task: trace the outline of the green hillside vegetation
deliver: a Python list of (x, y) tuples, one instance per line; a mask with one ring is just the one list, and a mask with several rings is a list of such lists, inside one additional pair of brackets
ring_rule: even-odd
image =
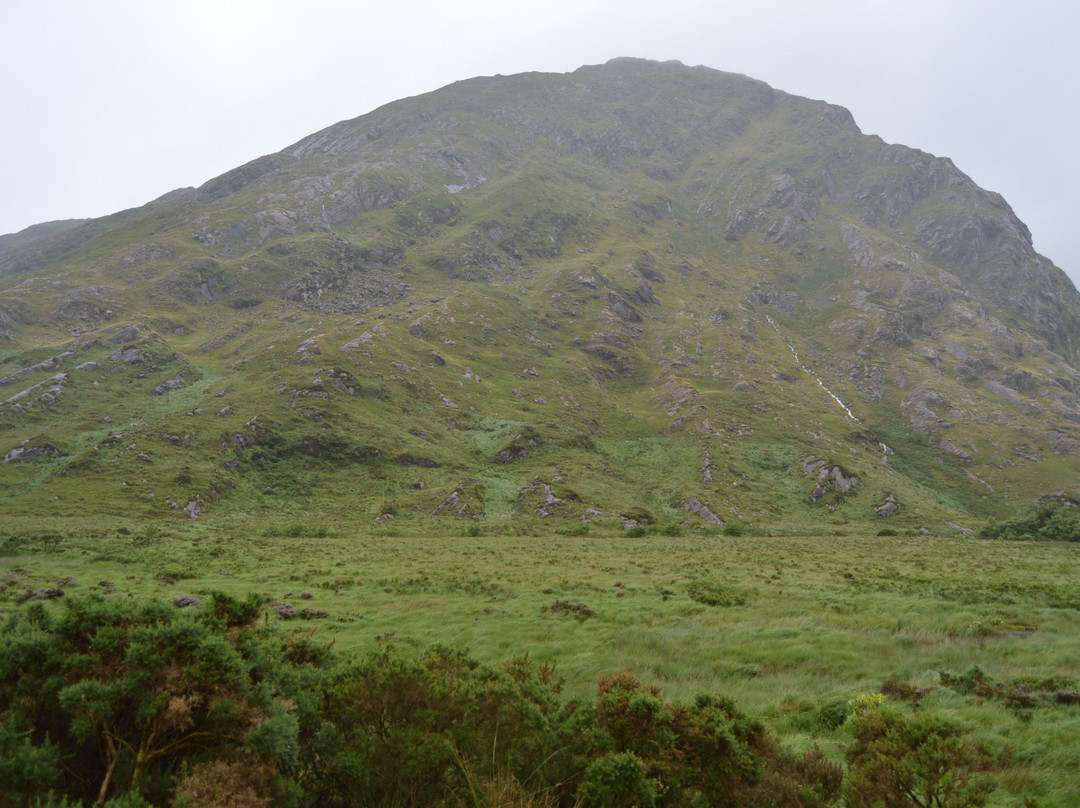
[[(374, 519), (388, 500), (421, 531), (439, 505), (432, 497), (474, 479), (474, 502), (461, 514), (505, 531), (535, 530), (540, 519), (578, 522), (593, 509), (618, 530), (618, 515), (638, 503), (671, 521), (693, 496), (722, 521), (762, 526), (879, 519), (874, 509), (892, 495), (901, 527), (978, 524), (1056, 488), (1074, 467), (1080, 377), (1070, 364), (1078, 297), (1062, 273), (1031, 250), (1030, 237), (1001, 199), (978, 189), (947, 161), (861, 135), (843, 109), (784, 95), (754, 81), (705, 70), (629, 61), (561, 76), (533, 75), (465, 82), (328, 129), (193, 190), (176, 191), (138, 210), (51, 231), (0, 256), (2, 450), (28, 449), (0, 467), (4, 513), (187, 518), (189, 502), (220, 523), (286, 507)], [(557, 475), (577, 496), (537, 514)], [(817, 478), (836, 466), (859, 483), (842, 492)]]

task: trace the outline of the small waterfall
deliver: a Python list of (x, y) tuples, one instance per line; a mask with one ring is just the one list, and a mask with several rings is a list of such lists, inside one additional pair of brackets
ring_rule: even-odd
[(770, 315), (765, 315), (766, 319), (780, 337), (793, 353), (796, 362), (801, 369), (812, 377), (819, 385), (844, 411), (847, 417), (853, 422), (860, 423), (859, 419), (853, 415), (852, 411), (848, 408), (840, 398), (827, 387), (820, 377), (809, 368), (803, 364), (795, 347), (781, 332)]

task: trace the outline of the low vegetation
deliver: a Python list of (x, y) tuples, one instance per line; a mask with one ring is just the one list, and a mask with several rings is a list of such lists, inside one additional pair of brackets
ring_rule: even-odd
[(1071, 741), (1080, 722), (1075, 669), (1075, 623), (1080, 594), (1070, 573), (1074, 544), (917, 535), (880, 537), (838, 528), (831, 536), (509, 536), (358, 537), (339, 525), (308, 525), (317, 540), (285, 527), (248, 539), (223, 536), (197, 524), (166, 532), (6, 535), (0, 586), (0, 710), (3, 804), (81, 805), (493, 805), (974, 806), (1064, 808), (1080, 800), (1080, 757)]

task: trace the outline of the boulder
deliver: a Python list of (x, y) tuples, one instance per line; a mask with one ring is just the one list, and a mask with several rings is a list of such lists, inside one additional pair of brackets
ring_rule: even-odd
[(183, 373), (162, 383), (153, 388), (152, 394), (160, 396), (180, 387), (184, 384), (184, 380)]
[(895, 515), (899, 510), (899, 504), (896, 498), (892, 494), (888, 494), (880, 505), (876, 505), (874, 509), (878, 516), (885, 518)]
[(131, 348), (122, 348), (112, 352), (106, 357), (110, 360), (134, 366), (143, 364), (146, 360), (146, 356), (140, 348), (133, 347)]
[(140, 335), (140, 331), (138, 327), (131, 325), (123, 328), (115, 334), (107, 339), (107, 342), (114, 344), (127, 344), (136, 341)]

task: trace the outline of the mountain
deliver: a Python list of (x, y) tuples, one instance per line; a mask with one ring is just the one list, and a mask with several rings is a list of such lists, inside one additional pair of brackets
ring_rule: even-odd
[(1073, 484), (1080, 465), (1080, 296), (1062, 271), (1034, 251), (1029, 231), (1000, 196), (980, 189), (949, 160), (862, 134), (846, 109), (786, 94), (747, 77), (678, 64), (619, 59), (562, 75), (538, 73), (470, 79), (342, 122), (194, 188), (177, 190), (137, 209), (94, 220), (40, 226), (0, 242), (0, 513), (13, 520), (194, 520), (221, 525), (295, 522), (423, 532), (469, 524), (500, 531), (619, 529), (637, 522), (678, 530), (732, 526), (809, 529), (852, 521), (942, 532), (970, 526)]

